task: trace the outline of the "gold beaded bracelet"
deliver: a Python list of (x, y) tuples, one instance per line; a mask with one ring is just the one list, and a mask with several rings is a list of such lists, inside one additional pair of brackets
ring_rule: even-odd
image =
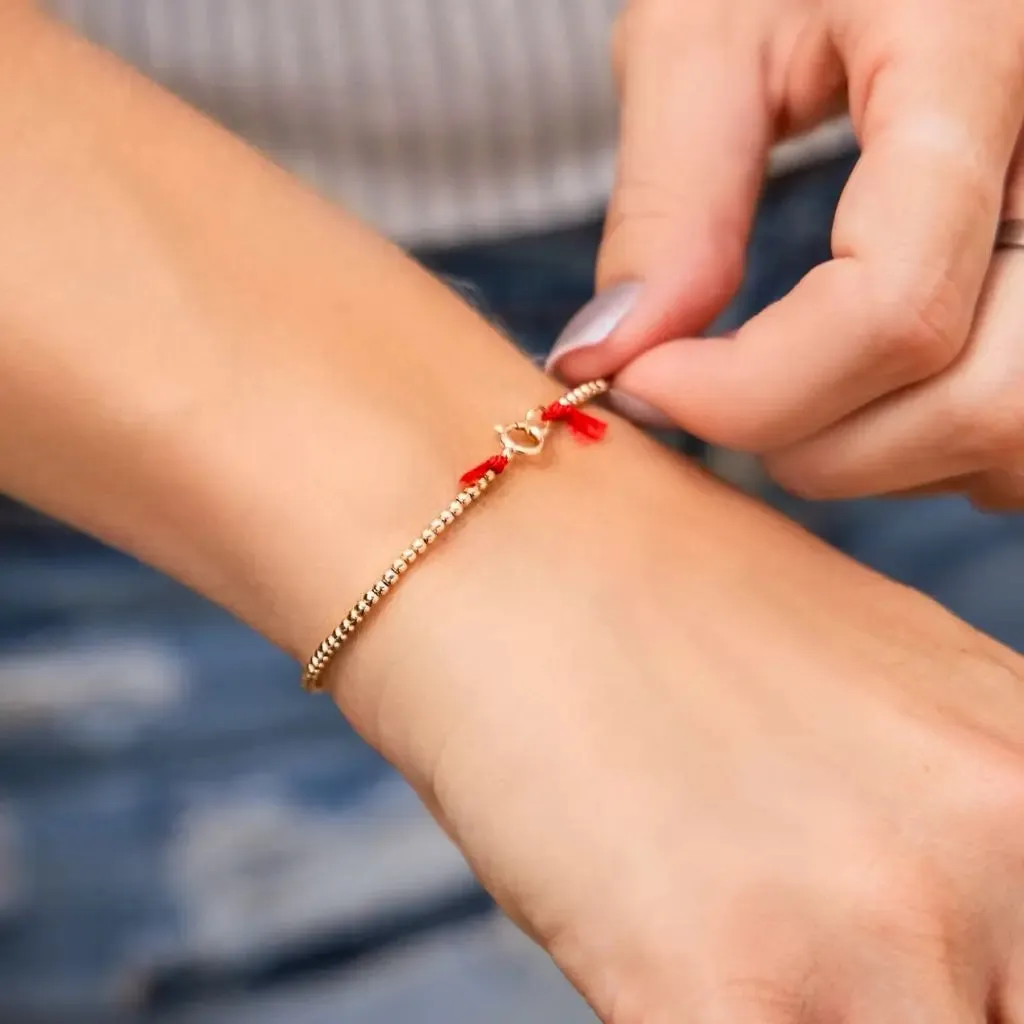
[(463, 475), (460, 482), (463, 486), (449, 505), (437, 515), (356, 603), (333, 631), (322, 642), (306, 664), (302, 679), (303, 689), (312, 692), (323, 691), (323, 678), (327, 668), (343, 645), (349, 641), (365, 618), (397, 585), (415, 561), (468, 509), (477, 502), (501, 473), (519, 456), (533, 457), (541, 453), (553, 425), (564, 422), (572, 434), (585, 440), (598, 440), (603, 436), (606, 424), (581, 411), (579, 407), (608, 391), (608, 382), (598, 379), (574, 388), (550, 405), (533, 408), (520, 420), (508, 425), (495, 427), (501, 447), (500, 451)]

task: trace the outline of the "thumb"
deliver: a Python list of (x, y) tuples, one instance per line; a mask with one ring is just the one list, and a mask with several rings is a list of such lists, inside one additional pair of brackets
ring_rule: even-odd
[(596, 299), (571, 321), (552, 353), (548, 368), (569, 381), (612, 374), (649, 347), (674, 337), (697, 334), (723, 309), (740, 285), (748, 234), (759, 194), (772, 127), (763, 80), (760, 38), (749, 21), (728, 16), (726, 4), (681, 4), (672, 0), (634, 0), (616, 28), (616, 57), (622, 94), (621, 141), (616, 178), (599, 257)]

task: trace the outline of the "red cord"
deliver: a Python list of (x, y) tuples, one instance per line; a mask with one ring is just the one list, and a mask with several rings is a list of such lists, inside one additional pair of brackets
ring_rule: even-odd
[(590, 415), (571, 405), (566, 404), (559, 401), (551, 404), (543, 410), (541, 418), (544, 422), (565, 421), (571, 433), (580, 440), (602, 440), (608, 426), (605, 422)]
[(491, 457), (479, 465), (468, 471), (461, 477), (460, 481), (464, 486), (469, 486), (478, 482), (490, 471), (500, 475), (509, 463), (509, 458), (502, 453)]
[[(557, 401), (542, 409), (541, 420), (546, 423), (565, 422), (571, 434), (581, 440), (598, 441), (604, 437), (607, 427), (605, 422), (585, 413), (572, 405)], [(501, 474), (509, 464), (509, 456), (503, 453), (491, 457), (465, 473), (460, 481), (463, 486), (470, 486), (478, 482), (490, 472)]]

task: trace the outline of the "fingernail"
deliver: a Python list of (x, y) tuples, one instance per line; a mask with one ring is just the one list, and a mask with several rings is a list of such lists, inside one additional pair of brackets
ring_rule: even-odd
[(561, 360), (569, 353), (585, 348), (590, 348), (602, 343), (623, 320), (635, 305), (642, 286), (634, 281), (617, 285), (598, 294), (574, 316), (558, 338), (548, 358), (546, 365), (547, 372), (553, 372)]
[(612, 388), (607, 397), (607, 401), (611, 408), (627, 419), (636, 424), (656, 429), (667, 429), (677, 426), (666, 415), (644, 400), (618, 389)]

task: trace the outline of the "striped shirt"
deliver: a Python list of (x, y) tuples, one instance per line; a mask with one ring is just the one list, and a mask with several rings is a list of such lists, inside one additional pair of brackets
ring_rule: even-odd
[[(570, 224), (599, 214), (611, 188), (616, 139), (616, 104), (608, 57), (611, 27), (622, 0), (50, 0), (49, 8), (87, 36), (115, 52), (404, 244), (447, 244)], [(828, 154), (849, 145), (845, 129), (828, 128), (812, 145)], [(776, 154), (779, 166), (808, 158), (806, 144)]]

